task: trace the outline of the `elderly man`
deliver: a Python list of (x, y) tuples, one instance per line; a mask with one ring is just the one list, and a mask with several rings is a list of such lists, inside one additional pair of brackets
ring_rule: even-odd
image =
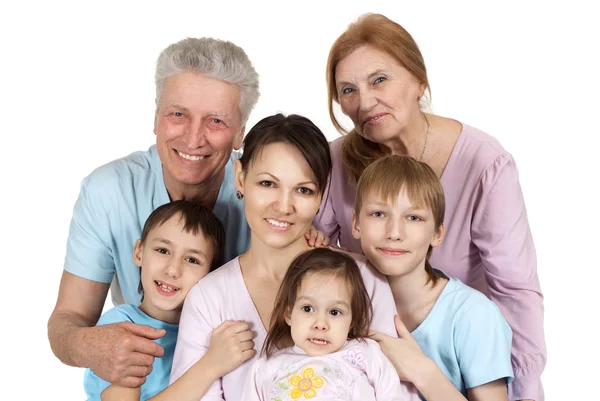
[(146, 219), (155, 208), (172, 200), (186, 199), (201, 202), (220, 218), (227, 232), (225, 256), (227, 262), (245, 251), (249, 245), (249, 230), (244, 216), (243, 201), (236, 198), (233, 176), (233, 166), (236, 156), (232, 151), (241, 147), (247, 119), (259, 96), (259, 77), (244, 51), (232, 43), (209, 38), (196, 39), (188, 38), (166, 48), (159, 56), (156, 72), (156, 109), (154, 125), (156, 144), (146, 151), (137, 152), (100, 167), (83, 180), (70, 227), (65, 264), (56, 305), (48, 323), (48, 333), (52, 350), (60, 360), (68, 365), (91, 368), (98, 376), (110, 382), (132, 387), (141, 385), (150, 371), (154, 358), (162, 356), (163, 349), (152, 340), (164, 336), (164, 331), (129, 323), (95, 326), (100, 315), (110, 287), (114, 303), (140, 304), (141, 296), (138, 292), (140, 276), (132, 261), (132, 250)]

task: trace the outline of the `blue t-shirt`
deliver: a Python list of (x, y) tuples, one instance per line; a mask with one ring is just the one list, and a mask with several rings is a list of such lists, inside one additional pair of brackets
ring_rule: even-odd
[[(102, 325), (121, 322), (132, 322), (138, 324), (147, 325), (159, 329), (166, 329), (166, 334), (162, 337), (154, 341), (164, 348), (164, 356), (160, 358), (155, 358), (151, 372), (146, 378), (146, 382), (140, 387), (141, 393), (140, 400), (143, 401), (157, 394), (168, 386), (178, 331), (178, 325), (164, 322), (153, 318), (142, 312), (139, 308), (128, 304), (124, 304), (111, 309), (102, 315), (97, 324)], [(102, 392), (112, 384), (98, 377), (89, 367), (85, 372), (84, 377), (84, 388), (89, 401), (100, 401)]]
[[(113, 161), (96, 169), (82, 181), (79, 197), (75, 205), (72, 220), (70, 225), (64, 269), (70, 273), (94, 281), (108, 283), (112, 281), (111, 292), (114, 305), (125, 303), (139, 305), (142, 297), (138, 292), (140, 277), (140, 269), (133, 263), (132, 254), (135, 241), (140, 238), (142, 229), (146, 220), (153, 210), (170, 201), (164, 182), (162, 165), (155, 144), (146, 151), (135, 152), (124, 158)], [(226, 232), (225, 263), (248, 250), (250, 239), (250, 231), (245, 218), (243, 200), (237, 200), (233, 174), (233, 163), (240, 155), (233, 152), (225, 168), (225, 173), (216, 204), (213, 211), (223, 224)]]
[[(456, 278), (450, 278), (428, 316), (411, 334), (420, 346), (423, 352), (439, 366), (446, 376), (463, 395), (467, 397), (467, 389), (479, 386), (503, 378), (509, 383), (514, 378), (511, 363), (512, 330), (495, 304), (480, 292), (469, 287)], [(436, 269), (441, 276), (448, 277), (442, 272)]]

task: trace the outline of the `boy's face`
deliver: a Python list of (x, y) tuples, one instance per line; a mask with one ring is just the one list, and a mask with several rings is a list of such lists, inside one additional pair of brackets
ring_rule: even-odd
[(352, 321), (351, 298), (351, 291), (346, 281), (337, 277), (330, 275), (316, 273), (306, 275), (303, 279), (290, 314), (286, 317), (286, 321), (291, 327), (291, 333), (294, 343), (310, 356), (326, 355), (340, 350), (346, 342)]
[(383, 199), (375, 194), (367, 194), (363, 200), (359, 216), (353, 215), (353, 237), (361, 240), (361, 247), (365, 255), (369, 260), (379, 271), (387, 276), (402, 276), (416, 273), (423, 274), (426, 257), (430, 245), (436, 247), (441, 243), (444, 231), (443, 225), (436, 230), (432, 211), (427, 208), (416, 208), (403, 190), (396, 199), (389, 200)]
[(200, 231), (195, 235), (190, 232), (185, 232), (179, 214), (172, 217), (162, 225), (154, 228), (149, 233), (144, 245), (138, 240), (135, 245), (133, 255), (134, 263), (141, 267), (141, 281), (144, 291), (144, 297), (140, 308), (149, 315), (159, 320), (174, 323), (178, 322), (184, 300), (189, 290), (203, 277), (209, 272), (214, 254), (214, 247), (212, 241), (205, 238), (204, 234)]

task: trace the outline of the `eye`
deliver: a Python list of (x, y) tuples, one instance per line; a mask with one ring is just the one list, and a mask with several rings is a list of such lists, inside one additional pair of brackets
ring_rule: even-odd
[(167, 255), (169, 254), (169, 251), (167, 249), (163, 248), (158, 248), (157, 247), (156, 252)]
[(173, 114), (177, 117), (182, 117), (183, 115), (183, 113), (181, 112), (174, 112)]
[(264, 180), (259, 182), (259, 185), (266, 187), (273, 187), (275, 186), (274, 182), (268, 180)]
[(370, 212), (370, 216), (378, 218), (385, 217), (385, 214), (383, 212), (379, 211), (375, 211), (371, 213)]
[(198, 259), (191, 257), (190, 257), (185, 260), (189, 263), (200, 265), (202, 265)]
[(213, 117), (212, 122), (218, 124), (222, 123), (222, 120), (215, 118), (214, 119)]
[(379, 77), (375, 79), (373, 83), (376, 84), (378, 84), (383, 82), (388, 79), (384, 77)]
[(352, 88), (343, 88), (342, 90), (342, 94), (348, 94), (354, 91), (354, 89)]
[(424, 220), (420, 217), (415, 215), (411, 215), (406, 218), (410, 221), (420, 221)]
[(337, 316), (335, 317), (343, 315), (342, 311), (337, 309), (334, 309), (330, 311), (330, 314), (333, 316)]
[(314, 311), (313, 307), (309, 305), (306, 305), (302, 307), (302, 310), (307, 313), (310, 313)]
[(311, 195), (315, 192), (311, 189), (306, 187), (301, 187), (297, 189), (297, 193), (298, 192), (304, 195)]

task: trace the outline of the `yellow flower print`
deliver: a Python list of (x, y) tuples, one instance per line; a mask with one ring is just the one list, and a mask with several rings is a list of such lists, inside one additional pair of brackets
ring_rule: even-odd
[(302, 370), (301, 376), (295, 375), (289, 380), (289, 384), (295, 388), (291, 390), (290, 395), (291, 399), (297, 399), (303, 396), (306, 400), (316, 396), (316, 389), (321, 388), (325, 383), (324, 377), (315, 376), (315, 371), (311, 368), (306, 368)]

